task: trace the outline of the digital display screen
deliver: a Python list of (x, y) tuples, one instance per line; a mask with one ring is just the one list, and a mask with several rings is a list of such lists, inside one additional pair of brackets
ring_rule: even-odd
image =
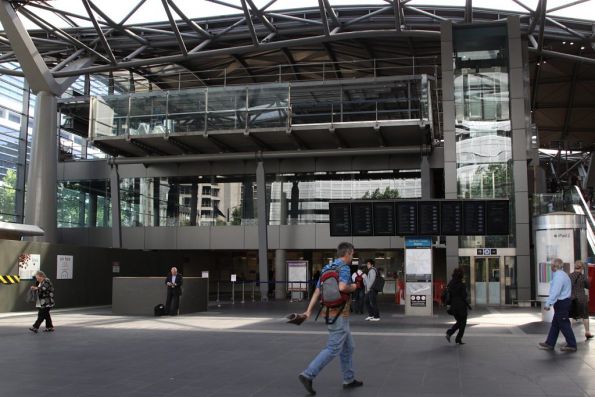
[(397, 228), (397, 235), (417, 235), (417, 202), (396, 202)]
[(395, 207), (393, 202), (377, 202), (373, 204), (374, 231), (374, 235), (379, 236), (391, 236), (395, 235)]
[(426, 201), (424, 202), (418, 202), (419, 231), (419, 234), (424, 235), (440, 235), (440, 202), (436, 201)]
[(505, 200), (486, 201), (486, 229), (487, 235), (510, 235), (509, 225), (510, 221), (509, 206), (509, 202)]
[(329, 203), (329, 210), (330, 232), (330, 236), (351, 236), (351, 204), (347, 202), (345, 203)]
[(352, 230), (352, 236), (373, 236), (373, 218), (372, 203), (363, 202), (361, 203), (352, 203), (351, 206)]
[(457, 236), (462, 234), (463, 218), (462, 201), (442, 201), (441, 204), (441, 235), (446, 236)]
[(482, 236), (486, 235), (486, 201), (463, 201), (463, 235), (470, 236)]

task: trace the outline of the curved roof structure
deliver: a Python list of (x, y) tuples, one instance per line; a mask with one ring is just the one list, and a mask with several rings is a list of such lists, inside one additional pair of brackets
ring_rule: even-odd
[[(542, 147), (558, 147), (562, 143), (578, 150), (591, 149), (595, 123), (595, 38), (593, 22), (559, 17), (560, 10), (587, 2), (579, 0), (548, 8), (545, 1), (539, 0), (535, 9), (518, 0), (513, 0), (524, 12), (474, 8), (472, 0), (466, 0), (464, 6), (419, 6), (408, 0), (387, 0), (371, 5), (336, 5), (334, 0), (318, 0), (315, 7), (290, 10), (273, 10), (276, 0), (257, 4), (256, 0), (208, 0), (232, 12), (218, 17), (198, 18), (189, 17), (180, 6), (181, 0), (161, 0), (160, 22), (129, 23), (147, 0), (129, 3), (130, 12), (121, 20), (113, 20), (96, 0), (80, 0), (85, 13), (61, 9), (46, 1), (9, 0), (20, 18), (36, 25), (39, 29), (29, 29), (28, 33), (46, 65), (55, 78), (89, 74), (133, 72), (147, 79), (156, 88), (183, 88), (234, 83), (245, 84), (275, 81), (280, 78), (297, 80), (320, 79), (320, 64), (326, 65), (326, 72), (336, 78), (369, 76), (371, 68), (379, 70), (403, 68), (403, 74), (416, 63), (435, 70), (438, 75), (440, 49), (439, 32), (441, 22), (447, 20), (457, 23), (498, 21), (512, 15), (519, 16), (530, 56), (532, 108)], [(0, 33), (0, 61), (5, 62), (18, 60), (5, 33)], [(48, 13), (61, 18), (62, 24), (49, 22)], [(0, 69), (0, 73), (18, 74), (22, 72)], [(68, 67), (78, 61), (79, 68)]]

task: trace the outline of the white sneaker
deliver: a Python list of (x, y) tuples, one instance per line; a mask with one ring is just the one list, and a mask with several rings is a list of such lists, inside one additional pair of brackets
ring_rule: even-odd
[(371, 318), (369, 321), (377, 322), (380, 321), (380, 318)]
[(375, 317), (369, 316), (365, 318), (365, 321), (369, 321), (373, 319)]

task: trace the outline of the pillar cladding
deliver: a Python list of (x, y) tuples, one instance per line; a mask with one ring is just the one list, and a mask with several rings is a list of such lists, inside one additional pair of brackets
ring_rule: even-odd
[(33, 131), (31, 158), (27, 182), (25, 212), (25, 223), (37, 225), (45, 231), (44, 236), (33, 237), (33, 241), (56, 242), (57, 234), (57, 160), (57, 99), (52, 93), (41, 91), (37, 94), (35, 109), (35, 119)]
[(257, 191), (258, 232), (259, 272), (259, 276), (261, 297), (261, 301), (265, 302), (268, 301), (269, 281), (268, 256), (268, 237), (267, 239), (268, 222), (266, 200), (266, 183), (264, 166), (262, 160), (257, 163), (256, 175)]
[[(288, 278), (287, 274), (286, 255), (286, 251), (281, 249), (275, 251), (275, 279), (276, 283), (275, 288), (275, 300), (282, 300), (287, 298), (287, 286), (286, 282)], [(287, 196), (283, 189), (283, 183), (281, 183), (280, 212), (280, 225), (287, 225)]]

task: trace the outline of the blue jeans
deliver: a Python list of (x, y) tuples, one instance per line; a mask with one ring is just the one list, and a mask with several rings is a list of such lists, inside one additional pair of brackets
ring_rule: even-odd
[(335, 356), (340, 355), (341, 367), (343, 375), (343, 383), (351, 383), (354, 379), (353, 361), (352, 359), (354, 348), (354, 342), (350, 330), (349, 319), (340, 315), (334, 324), (328, 324), (329, 337), (326, 346), (309, 365), (303, 373), (308, 379), (313, 379), (321, 372), (324, 367), (332, 361)]
[(549, 346), (555, 347), (560, 330), (564, 336), (569, 347), (577, 348), (577, 344), (571, 325), (569, 318), (569, 313), (571, 305), (571, 297), (563, 300), (559, 300), (553, 305), (554, 313), (552, 322), (546, 342)]

